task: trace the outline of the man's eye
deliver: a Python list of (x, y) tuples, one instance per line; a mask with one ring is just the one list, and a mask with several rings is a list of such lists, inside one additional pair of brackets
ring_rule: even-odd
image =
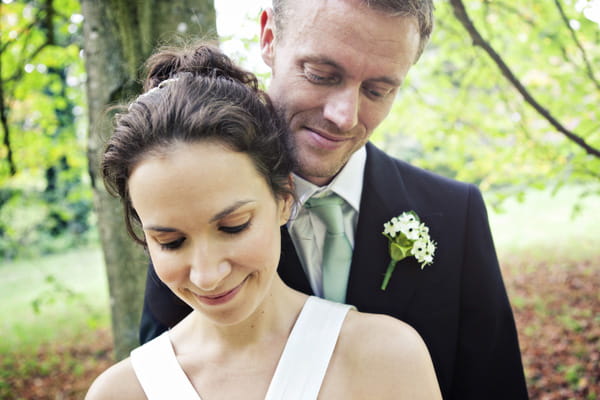
[(331, 84), (336, 83), (336, 78), (337, 77), (326, 74), (324, 75), (310, 70), (306, 68), (304, 71), (304, 74), (308, 81), (309, 81), (316, 84)]
[(368, 96), (374, 99), (379, 99), (384, 98), (388, 95), (394, 90), (390, 89), (384, 89), (372, 87), (364, 87), (364, 91), (366, 92)]
[(250, 220), (248, 220), (248, 221), (240, 225), (232, 226), (220, 226), (219, 229), (221, 231), (228, 234), (237, 234), (242, 232), (250, 226)]
[(159, 243), (161, 249), (166, 250), (174, 250), (180, 248), (185, 240), (184, 236), (180, 238), (171, 242)]
[(367, 89), (368, 94), (372, 97), (375, 98), (382, 98), (384, 95), (380, 92), (376, 90), (371, 89)]
[(327, 80), (328, 79), (324, 77), (319, 75), (314, 74), (310, 72), (306, 72), (305, 74), (308, 79), (313, 82), (318, 83), (325, 83)]

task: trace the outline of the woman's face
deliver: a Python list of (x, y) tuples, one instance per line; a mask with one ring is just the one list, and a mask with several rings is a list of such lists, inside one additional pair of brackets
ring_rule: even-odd
[(174, 293), (193, 308), (218, 324), (229, 325), (240, 322), (249, 317), (269, 294), (280, 256), (280, 227), (289, 217), (290, 201), (275, 198), (265, 180), (257, 171), (248, 155), (230, 150), (216, 143), (203, 142), (192, 144), (177, 144), (163, 153), (147, 155), (134, 169), (129, 180), (129, 192), (134, 207), (141, 220), (148, 247), (157, 275)]

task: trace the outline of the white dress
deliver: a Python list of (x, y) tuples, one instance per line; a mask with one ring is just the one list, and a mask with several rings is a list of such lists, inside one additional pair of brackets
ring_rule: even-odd
[[(351, 306), (332, 302), (312, 296), (306, 301), (288, 339), (264, 400), (316, 400), (345, 317)], [(146, 395), (149, 400), (167, 399), (190, 400), (202, 400), (178, 363), (167, 332), (131, 352), (131, 361), (136, 375)]]

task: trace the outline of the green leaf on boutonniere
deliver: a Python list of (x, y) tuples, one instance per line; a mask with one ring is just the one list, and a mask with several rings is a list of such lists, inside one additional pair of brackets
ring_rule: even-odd
[(393, 242), (390, 242), (390, 253), (392, 260), (394, 260), (398, 261), (403, 259), (408, 256), (410, 251), (412, 248), (412, 246), (407, 246), (409, 247), (402, 246), (397, 243)]

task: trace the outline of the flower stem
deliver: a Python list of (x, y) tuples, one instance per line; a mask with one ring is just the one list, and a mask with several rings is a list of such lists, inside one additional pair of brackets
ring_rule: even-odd
[(397, 260), (392, 259), (388, 265), (381, 287), (381, 290), (386, 290), (388, 284), (392, 274), (397, 264)]

